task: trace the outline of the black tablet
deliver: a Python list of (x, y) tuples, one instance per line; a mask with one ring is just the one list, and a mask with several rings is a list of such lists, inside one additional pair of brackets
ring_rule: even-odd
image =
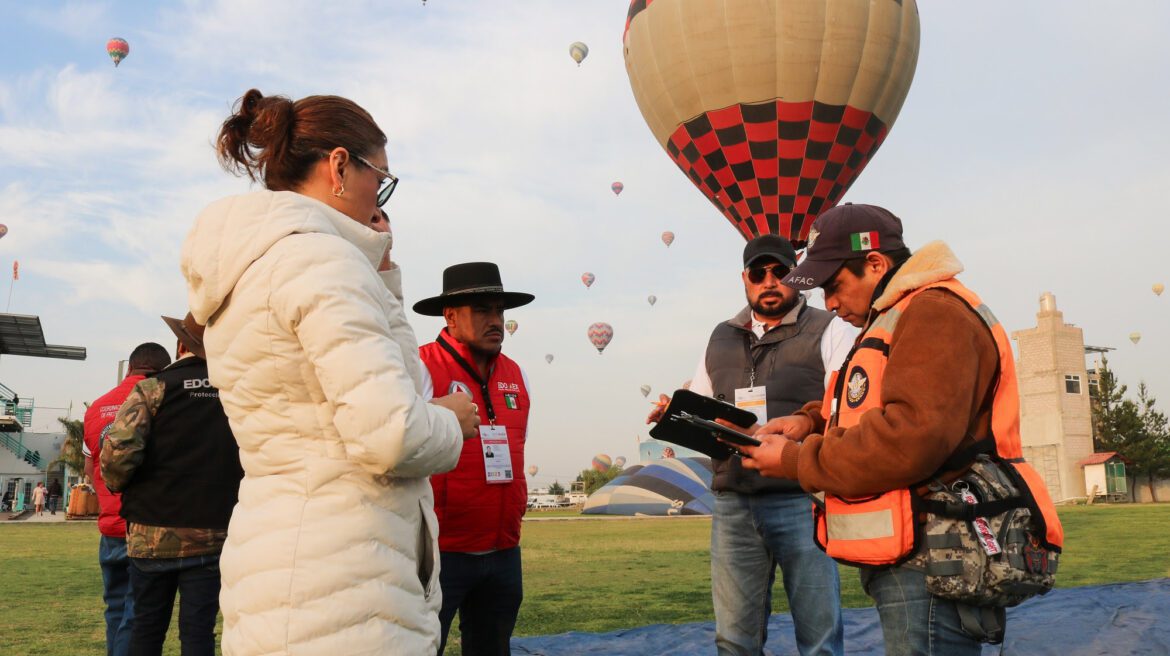
[(713, 421), (694, 416), (684, 411), (670, 417), (670, 421), (682, 422), (705, 429), (711, 432), (714, 438), (735, 444), (746, 446), (760, 446), (761, 442), (753, 437)]
[[(660, 421), (650, 432), (651, 437), (683, 446), (717, 459), (727, 459), (736, 452), (718, 439), (714, 430), (729, 431), (741, 439), (753, 439), (713, 422), (717, 419), (722, 419), (736, 425), (748, 428), (754, 425), (757, 419), (753, 413), (722, 401), (683, 389), (675, 391)], [(715, 425), (719, 429), (712, 429), (705, 424), (694, 421), (700, 419)], [(678, 419), (684, 413), (693, 420)]]

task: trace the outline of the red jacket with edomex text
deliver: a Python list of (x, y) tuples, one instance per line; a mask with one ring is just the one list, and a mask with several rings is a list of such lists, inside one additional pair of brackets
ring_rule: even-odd
[(88, 408), (84, 417), (84, 455), (93, 464), (93, 483), (98, 498), (100, 510), (98, 521), (98, 527), (101, 534), (108, 537), (124, 538), (126, 533), (124, 519), (120, 516), (121, 504), (121, 495), (108, 490), (102, 477), (99, 459), (103, 441), (119, 409), (137, 383), (146, 377), (139, 375), (132, 375), (127, 377), (116, 387), (94, 401)]
[[(487, 483), (481, 438), (465, 440), (457, 467), (449, 472), (431, 476), (439, 527), (439, 550), (446, 552), (472, 553), (511, 548), (519, 544), (521, 522), (527, 504), (527, 486), (525, 478), (524, 450), (530, 403), (520, 366), (501, 353), (493, 361), (486, 381), (495, 418), (494, 425), (506, 427), (512, 468), (512, 481), (508, 483)], [(469, 392), (478, 406), (482, 426), (490, 425), (480, 383), (437, 341), (420, 347), (420, 356), (432, 378), (435, 398), (457, 391)], [(469, 350), (443, 330), (438, 337), (455, 350), (468, 363), (474, 362)]]

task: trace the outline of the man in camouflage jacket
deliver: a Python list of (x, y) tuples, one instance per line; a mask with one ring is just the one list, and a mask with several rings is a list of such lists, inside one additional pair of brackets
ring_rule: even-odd
[(183, 320), (163, 317), (178, 337), (178, 359), (162, 371), (137, 383), (120, 409), (101, 450), (101, 471), (108, 488), (123, 493), (121, 514), (127, 522), (127, 546), (136, 613), (129, 651), (136, 654), (161, 654), (177, 591), (181, 593), (179, 624), (183, 654), (214, 654), (214, 634), (220, 586), (219, 559), (242, 475), (237, 446), (215, 388), (210, 386), (202, 342), (202, 329), (189, 315)]

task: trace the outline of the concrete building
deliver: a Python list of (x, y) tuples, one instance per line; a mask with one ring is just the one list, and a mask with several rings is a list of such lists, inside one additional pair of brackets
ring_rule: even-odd
[[(59, 464), (51, 468), (47, 466), (60, 452), (66, 436), (62, 433), (41, 433), (0, 430), (0, 498), (6, 511), (19, 511), (31, 500), (32, 490), (39, 481), (47, 485), (54, 479), (58, 480), (66, 497), (69, 486), (78, 480), (78, 475)], [(9, 419), (0, 415), (0, 420)]]
[(1090, 379), (1085, 364), (1086, 349), (1081, 329), (1064, 321), (1053, 294), (1046, 292), (1041, 297), (1036, 327), (1012, 332), (1018, 347), (1017, 368), (1021, 406), (1021, 430), (1024, 455), (1044, 478), (1054, 502), (1086, 495), (1084, 473), (1079, 463), (1093, 453), (1091, 410), (1089, 388)]

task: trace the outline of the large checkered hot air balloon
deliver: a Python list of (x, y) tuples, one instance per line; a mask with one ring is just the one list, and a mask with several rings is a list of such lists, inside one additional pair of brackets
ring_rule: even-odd
[(919, 19), (915, 0), (756, 0), (737, 2), (696, 2), (689, 0), (632, 0), (624, 37), (626, 67), (637, 104), (655, 137), (679, 167), (746, 239), (767, 233), (780, 235), (802, 247), (815, 216), (836, 205), (884, 141), (904, 102), (912, 80), (919, 51)]

